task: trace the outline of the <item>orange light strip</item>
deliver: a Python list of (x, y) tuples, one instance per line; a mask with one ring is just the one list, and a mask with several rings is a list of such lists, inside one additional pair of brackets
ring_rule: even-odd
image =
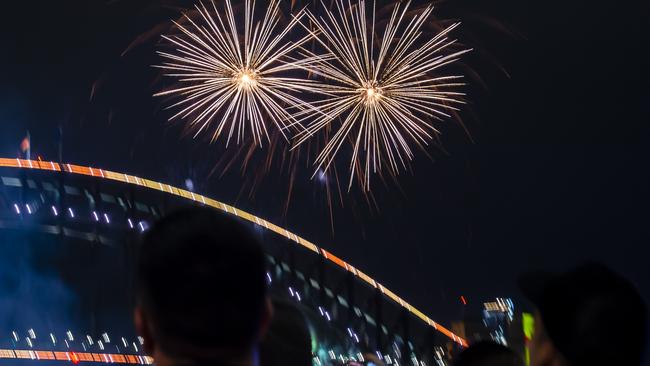
[(468, 344), (465, 340), (433, 321), (421, 312), (370, 277), (329, 252), (319, 247), (298, 235), (254, 215), (213, 199), (166, 184), (121, 173), (95, 168), (52, 162), (0, 158), (0, 167), (31, 169), (54, 171), (63, 171), (74, 174), (96, 177), (144, 187), (170, 194), (200, 203), (239, 217), (272, 231), (324, 257), (329, 261), (358, 277), (369, 285), (380, 289), (384, 295), (414, 315), (455, 342), (466, 348)]
[(106, 354), (82, 352), (66, 352), (54, 351), (32, 350), (20, 350), (0, 349), (0, 359), (28, 359), (38, 361), (54, 360), (71, 362), (75, 364), (83, 362), (130, 364), (135, 364), (148, 365), (153, 364), (153, 358), (146, 356), (136, 355)]

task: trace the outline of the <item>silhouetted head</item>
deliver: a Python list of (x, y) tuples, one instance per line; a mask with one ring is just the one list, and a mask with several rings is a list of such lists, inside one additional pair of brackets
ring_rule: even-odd
[(466, 349), (462, 351), (454, 362), (454, 366), (524, 366), (523, 360), (512, 350), (505, 346), (492, 342), (483, 341), (471, 345)]
[(609, 366), (640, 366), (646, 339), (646, 325), (647, 309), (639, 293), (630, 282), (602, 265), (590, 263), (565, 273), (557, 275), (545, 273), (533, 273), (523, 276), (520, 280), (520, 287), (536, 306), (536, 316), (535, 329), (531, 345), (531, 360), (534, 365)]
[(208, 208), (191, 208), (175, 212), (159, 221), (146, 233), (140, 246), (137, 265), (137, 290), (136, 327), (145, 340), (146, 351), (154, 357), (159, 365), (166, 359), (174, 360), (175, 365), (180, 360), (224, 364), (250, 358), (271, 316), (271, 309), (267, 294), (266, 274), (264, 253), (251, 231), (236, 219)]
[(265, 337), (260, 348), (260, 364), (263, 366), (273, 366), (277, 365), (290, 366), (308, 366), (312, 364), (312, 347), (311, 336), (307, 322), (303, 314), (297, 306), (293, 303), (278, 299), (274, 299), (273, 303), (274, 315)]

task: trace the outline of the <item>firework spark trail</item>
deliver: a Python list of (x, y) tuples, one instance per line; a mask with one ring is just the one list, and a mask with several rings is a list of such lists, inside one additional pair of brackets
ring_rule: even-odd
[(401, 169), (405, 169), (414, 156), (412, 145), (423, 149), (439, 131), (432, 125), (432, 120), (440, 121), (451, 116), (446, 112), (459, 110), (455, 105), (461, 104), (464, 94), (453, 89), (465, 84), (458, 81), (462, 76), (445, 76), (440, 74), (440, 69), (456, 61), (469, 50), (446, 52), (456, 41), (448, 39), (448, 34), (460, 24), (453, 24), (426, 41), (421, 28), (431, 15), (434, 7), (428, 6), (407, 22), (405, 19), (409, 5), (396, 4), (380, 39), (376, 37), (374, 3), (371, 21), (367, 17), (365, 0), (359, 0), (355, 5), (349, 0), (336, 0), (336, 10), (325, 11), (325, 16), (319, 17), (308, 11), (306, 15), (311, 24), (300, 23), (335, 60), (328, 58), (319, 58), (305, 48), (301, 48), (302, 54), (314, 62), (299, 65), (311, 73), (327, 80), (320, 92), (329, 96), (314, 103), (320, 111), (319, 115), (299, 110), (294, 116), (298, 124), (307, 123), (306, 127), (296, 135), (295, 148), (310, 140), (318, 133), (328, 133), (329, 129), (335, 131), (315, 160), (316, 171), (328, 171), (346, 140), (352, 143), (349, 190), (356, 176), (364, 191), (370, 191), (370, 177), (372, 173), (381, 173), (385, 167), (391, 175), (398, 175)]
[(167, 61), (158, 67), (166, 71), (166, 75), (177, 79), (180, 85), (172, 89), (160, 92), (154, 96), (172, 96), (181, 99), (167, 108), (180, 109), (170, 120), (178, 119), (189, 120), (189, 128), (195, 131), (194, 137), (212, 130), (211, 142), (216, 141), (222, 134), (227, 133), (226, 147), (235, 133), (238, 144), (242, 143), (248, 133), (252, 135), (254, 144), (262, 146), (263, 139), (270, 140), (267, 125), (271, 122), (286, 139), (286, 130), (300, 131), (302, 127), (292, 114), (313, 112), (314, 108), (296, 95), (319, 92), (314, 82), (308, 79), (283, 76), (285, 72), (308, 69), (311, 64), (324, 62), (328, 58), (315, 56), (296, 59), (289, 56), (312, 39), (313, 35), (309, 34), (293, 42), (284, 42), (287, 36), (305, 13), (300, 11), (285, 28), (276, 33), (279, 20), (279, 0), (271, 0), (263, 19), (255, 23), (254, 10), (256, 1), (246, 0), (244, 6), (243, 38), (240, 33), (230, 0), (225, 0), (225, 15), (220, 16), (215, 3), (211, 0), (212, 10), (203, 3), (195, 7), (201, 19), (195, 20), (184, 14), (188, 26), (173, 22), (182, 33), (177, 36), (162, 36), (175, 47), (175, 53), (157, 52)]

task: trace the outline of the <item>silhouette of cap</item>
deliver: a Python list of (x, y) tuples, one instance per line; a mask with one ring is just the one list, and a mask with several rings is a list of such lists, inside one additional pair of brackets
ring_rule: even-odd
[(647, 309), (639, 293), (630, 282), (601, 264), (588, 263), (562, 274), (554, 274), (546, 272), (532, 272), (519, 277), (519, 286), (523, 292), (536, 306), (547, 334), (558, 350), (573, 366), (624, 365), (640, 365), (645, 343)]

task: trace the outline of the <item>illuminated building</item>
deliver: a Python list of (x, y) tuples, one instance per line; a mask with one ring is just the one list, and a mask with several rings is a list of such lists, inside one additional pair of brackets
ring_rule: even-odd
[[(51, 294), (43, 293), (33, 294), (41, 303), (31, 301), (31, 293), (40, 291), (19, 275), (13, 281), (25, 291), (13, 307), (15, 317), (9, 322), (0, 323), (0, 340), (0, 358), (49, 359), (84, 362), (143, 363), (150, 361), (142, 356), (140, 342), (131, 328), (133, 245), (152, 222), (170, 210), (187, 205), (205, 205), (239, 217), (257, 229), (267, 252), (269, 265), (268, 279), (272, 294), (290, 299), (305, 313), (311, 325), (315, 364), (328, 364), (334, 359), (345, 362), (362, 360), (365, 354), (375, 354), (387, 364), (441, 365), (446, 355), (441, 345), (448, 341), (464, 347), (467, 342), (433, 320), (366, 274), (328, 251), (285, 229), (249, 213), (210, 198), (165, 184), (121, 173), (74, 165), (13, 159), (0, 159), (0, 241), (5, 260), (19, 262), (27, 257), (32, 261), (23, 270), (27, 278), (66, 278), (66, 283), (46, 283), (43, 289), (72, 284), (73, 289)], [(40, 312), (50, 314), (48, 321), (41, 321)], [(62, 301), (61, 292), (71, 296)]]
[(508, 298), (496, 298), (495, 300), (483, 303), (478, 303), (467, 306), (468, 310), (465, 312), (463, 320), (453, 324), (452, 329), (454, 333), (459, 335), (471, 342), (484, 341), (493, 341), (507, 346), (519, 353), (525, 358), (525, 340), (522, 322), (522, 314), (515, 312), (515, 306), (512, 300)]
[(506, 339), (506, 333), (514, 317), (514, 305), (511, 299), (498, 298), (493, 302), (488, 302), (484, 303), (483, 316), (483, 322), (486, 328), (488, 329), (490, 338), (496, 342), (504, 345), (508, 345), (508, 341)]

